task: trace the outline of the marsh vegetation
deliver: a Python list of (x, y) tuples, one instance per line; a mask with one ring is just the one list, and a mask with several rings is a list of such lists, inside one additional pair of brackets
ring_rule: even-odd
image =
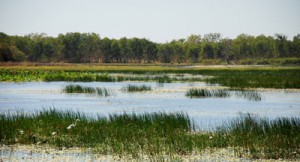
[(260, 93), (256, 91), (252, 90), (238, 89), (215, 89), (215, 90), (196, 88), (191, 88), (186, 92), (186, 96), (192, 98), (202, 98), (217, 97), (224, 98), (232, 96), (235, 96), (239, 98), (242, 98), (253, 101), (261, 101), (262, 99), (262, 97)]
[[(263, 101), (263, 95), (255, 88), (290, 89), (299, 89), (300, 81), (300, 67), (214, 67), (164, 66), (127, 66), (123, 65), (109, 66), (100, 66), (72, 65), (70, 66), (44, 66), (40, 67), (28, 66), (0, 67), (0, 80), (12, 82), (39, 81), (53, 82), (51, 81), (67, 81), (62, 83), (54, 83), (60, 87), (59, 93), (76, 93), (97, 96), (111, 96), (114, 91), (123, 96), (112, 97), (108, 100), (103, 98), (87, 97), (82, 95), (64, 95), (69, 104), (77, 108), (72, 102), (80, 96), (83, 102), (85, 97), (96, 103), (90, 110), (97, 106), (97, 110), (106, 107), (98, 112), (107, 112), (109, 108), (119, 107), (109, 112), (118, 112), (125, 106), (135, 107), (128, 110), (141, 110), (137, 113), (131, 112), (116, 113), (92, 115), (71, 110), (65, 111), (55, 109), (39, 110), (32, 112), (0, 113), (0, 132), (1, 144), (32, 144), (39, 145), (48, 144), (59, 149), (76, 147), (83, 148), (92, 148), (93, 152), (105, 155), (115, 155), (121, 157), (129, 156), (135, 158), (143, 156), (153, 157), (176, 156), (187, 156), (208, 150), (219, 148), (233, 148), (237, 157), (249, 157), (253, 159), (299, 159), (300, 151), (300, 119), (296, 117), (291, 117), (291, 113), (284, 117), (272, 118), (270, 119), (248, 114), (244, 114), (234, 119), (230, 118), (225, 124), (202, 131), (191, 117), (183, 112), (173, 112), (169, 106), (173, 105), (175, 110), (192, 109), (189, 114), (205, 110), (201, 113), (210, 115), (216, 111), (223, 112), (217, 109), (223, 107), (212, 107), (211, 101), (219, 101), (230, 97), (243, 98), (253, 101)], [(288, 105), (292, 113), (298, 105), (287, 100), (284, 106)], [(41, 92), (34, 89), (33, 95), (41, 94), (47, 96), (45, 91)], [(33, 92), (25, 88), (20, 91), (25, 94)], [(262, 102), (253, 102), (253, 107), (249, 106), (247, 111)], [(142, 94), (143, 98), (138, 98), (141, 94), (131, 92), (148, 92)], [(226, 109), (236, 114), (236, 108)], [(8, 91), (8, 95), (14, 96), (15, 91)], [(248, 100), (244, 102), (239, 101), (238, 104), (249, 104)], [(153, 91), (155, 84), (167, 86), (159, 86)], [(152, 107), (154, 112), (145, 112)], [(121, 82), (119, 83), (104, 83), (102, 82)], [(190, 99), (186, 97), (203, 99)], [(54, 89), (51, 93), (57, 93)], [(160, 95), (164, 97), (152, 97)], [(188, 105), (185, 101), (191, 101)], [(162, 108), (162, 112), (156, 111)]]
[[(65, 81), (86, 82), (99, 81), (103, 82), (136, 81), (155, 81), (159, 83), (168, 83), (174, 81), (185, 81), (192, 82), (203, 81), (209, 84), (217, 84), (228, 87), (235, 88), (275, 88), (279, 89), (300, 88), (300, 69), (297, 67), (239, 67), (219, 67), (221, 68), (207, 67), (199, 68), (195, 67), (187, 68), (178, 67), (148, 66), (145, 67), (141, 66), (97, 66), (93, 67), (85, 66), (72, 66), (50, 67), (49, 66), (41, 67), (15, 66), (17, 67), (3, 67), (0, 71), (0, 81)], [(194, 75), (189, 77), (180, 77), (185, 74), (189, 74)], [(171, 77), (170, 74), (178, 74)]]
[(151, 86), (143, 85), (137, 85), (129, 84), (125, 86), (122, 88), (122, 91), (127, 92), (140, 92), (151, 91), (152, 89), (152, 87)]
[[(71, 111), (63, 111), (55, 109), (45, 109), (31, 114), (27, 114), (22, 112), (1, 114), (0, 119), (1, 126), (0, 133), (1, 144), (31, 144), (42, 145), (46, 143), (58, 148), (67, 147), (71, 147), (92, 148), (96, 153), (117, 155), (121, 157), (130, 155), (135, 158), (142, 156), (157, 157), (164, 155), (172, 156), (177, 155), (182, 156), (191, 154), (194, 152), (200, 152), (206, 149), (234, 147), (237, 156), (244, 157), (273, 159), (284, 158), (289, 159), (300, 158), (299, 146), (300, 140), (300, 119), (296, 117), (284, 118), (279, 118), (272, 120), (248, 114), (244, 114), (222, 125), (214, 131), (206, 132), (195, 132), (195, 126), (193, 121), (188, 115), (181, 112), (167, 113), (162, 112), (137, 114), (133, 113), (111, 114), (105, 117), (99, 114), (96, 118), (92, 118), (83, 113)], [(70, 129), (66, 128), (75, 121), (78, 120), (78, 123)]]
[(100, 88), (102, 87), (95, 87), (97, 88), (87, 86), (83, 86), (76, 84), (77, 85), (71, 84), (70, 85), (66, 85), (63, 89), (62, 91), (66, 93), (82, 93), (96, 95), (100, 96), (104, 96), (106, 97), (111, 95), (114, 93), (109, 89), (104, 87)]

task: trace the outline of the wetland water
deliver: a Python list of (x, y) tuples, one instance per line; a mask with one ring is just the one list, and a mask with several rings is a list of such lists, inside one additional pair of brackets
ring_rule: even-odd
[[(282, 90), (265, 90), (258, 91), (262, 99), (259, 101), (250, 100), (233, 95), (226, 98), (189, 98), (184, 95), (191, 88), (214, 88), (202, 83), (164, 83), (163, 86), (153, 82), (78, 82), (26, 82), (22, 83), (0, 82), (0, 113), (13, 112), (20, 110), (30, 113), (45, 108), (55, 108), (65, 110), (73, 110), (83, 112), (92, 116), (97, 113), (104, 116), (113, 113), (133, 112), (137, 113), (150, 112), (176, 112), (181, 111), (187, 113), (196, 123), (200, 128), (206, 130), (213, 129), (217, 126), (230, 119), (239, 116), (240, 113), (248, 113), (257, 114), (263, 117), (273, 118), (280, 117), (300, 116), (300, 92), (289, 92)], [(114, 95), (107, 97), (102, 97), (85, 94), (67, 94), (62, 92), (63, 87), (70, 84), (78, 84), (83, 86), (100, 87), (104, 87), (110, 89)], [(121, 88), (129, 84), (136, 85), (147, 85), (152, 87), (152, 91), (148, 92), (127, 93), (122, 91)]]

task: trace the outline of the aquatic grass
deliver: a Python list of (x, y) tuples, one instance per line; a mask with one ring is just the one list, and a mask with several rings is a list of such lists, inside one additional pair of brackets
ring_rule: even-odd
[(157, 83), (171, 83), (172, 81), (172, 80), (169, 76), (165, 75), (161, 76), (157, 76), (153, 79), (157, 81)]
[(239, 98), (243, 98), (252, 101), (261, 101), (262, 99), (262, 98), (261, 94), (256, 91), (252, 90), (238, 89), (227, 89), (211, 90), (207, 89), (191, 88), (186, 92), (186, 96), (192, 98), (203, 98), (218, 97), (222, 98), (227, 97), (234, 95)]
[[(92, 147), (103, 154), (114, 154), (122, 156), (129, 155), (137, 158), (141, 152), (146, 155), (157, 156), (162, 155), (166, 152), (170, 154), (177, 154), (177, 150), (183, 150), (187, 153), (192, 150), (184, 148), (185, 143), (182, 143), (182, 136), (187, 132), (193, 131), (193, 124), (187, 115), (183, 113), (146, 113), (138, 115), (134, 113), (112, 114), (107, 117), (87, 118), (86, 114), (70, 111), (61, 111), (55, 109), (45, 110), (28, 115), (20, 113), (14, 115), (10, 114), (2, 114), (0, 117), (0, 123), (6, 125), (0, 128), (0, 136), (2, 144), (13, 144), (17, 143), (26, 144), (41, 144), (46, 143), (58, 147)], [(79, 121), (74, 128), (67, 130), (68, 125), (73, 123), (78, 119)], [(23, 134), (19, 133), (22, 129)]]
[(94, 94), (100, 96), (104, 96), (106, 97), (112, 95), (113, 93), (110, 89), (106, 88), (102, 87), (104, 88), (97, 87), (95, 88), (87, 86), (83, 86), (76, 84), (78, 85), (69, 84), (71, 85), (66, 85), (63, 89), (62, 91), (66, 93), (79, 93)]
[(96, 90), (94, 88), (90, 87), (85, 87), (80, 85), (76, 85), (70, 84), (72, 85), (67, 85), (63, 88), (63, 92), (68, 93), (92, 93), (92, 94), (96, 93)]
[(193, 88), (189, 89), (186, 93), (186, 96), (192, 98), (213, 97), (229, 97), (230, 95), (230, 94), (228, 91), (224, 90), (212, 90), (202, 89)]
[(287, 117), (277, 118), (273, 120), (269, 120), (255, 115), (247, 114), (242, 114), (241, 116), (231, 121), (226, 125), (222, 127), (226, 131), (222, 130), (225, 136), (229, 146), (237, 147), (237, 148), (241, 147), (243, 149), (237, 149), (237, 154), (242, 157), (245, 156), (249, 156), (256, 159), (262, 158), (266, 159), (293, 158), (300, 158), (300, 118), (292, 117)]
[(103, 96), (107, 97), (113, 95), (113, 91), (107, 88), (101, 87), (103, 88), (97, 87), (96, 90), (97, 95), (99, 96)]
[[(222, 148), (233, 147), (237, 156), (244, 157), (270, 159), (300, 159), (300, 118), (296, 117), (292, 117), (288, 118), (284, 117), (271, 120), (257, 116), (248, 114), (243, 114), (239, 117), (231, 120), (212, 132), (195, 132), (195, 127), (194, 123), (187, 114), (180, 112), (168, 113), (162, 112), (137, 114), (133, 113), (110, 114), (109, 116), (101, 116), (100, 114), (92, 116), (82, 113), (69, 110), (65, 111), (54, 109), (46, 109), (29, 114), (22, 112), (0, 114), (0, 136), (1, 144), (37, 144), (41, 145), (47, 143), (57, 148), (70, 147), (90, 148), (96, 153), (107, 155), (115, 155), (120, 157), (129, 156), (135, 159), (142, 156), (155, 157), (169, 157), (194, 154), (202, 150), (213, 148)], [(73, 123), (78, 119), (80, 121), (71, 129), (66, 128)]]
[(237, 90), (239, 91), (235, 91), (235, 95), (238, 97), (239, 97), (252, 101), (261, 101), (262, 99), (262, 98), (261, 94), (256, 91), (252, 90)]
[[(107, 66), (67, 65), (69, 66), (0, 66), (0, 81), (80, 81), (101, 81), (105, 82), (133, 80), (134, 81), (148, 81), (153, 80), (159, 82), (180, 81), (204, 81), (210, 84), (217, 84), (233, 88), (276, 88), (280, 89), (295, 88), (300, 88), (300, 68), (297, 66), (290, 67), (286, 66), (249, 66), (209, 67), (201, 67), (169, 66), (125, 66), (123, 65)], [(206, 76), (210, 76), (205, 78), (199, 78), (181, 79), (176, 77), (162, 78), (155, 78), (148, 76), (155, 74), (188, 74)], [(115, 76), (108, 75), (112, 73), (133, 74), (147, 74), (147, 76), (139, 77), (132, 77), (131, 75)]]
[(150, 91), (152, 90), (151, 86), (143, 85), (135, 85), (129, 84), (127, 85), (123, 87), (122, 86), (122, 91), (127, 92), (139, 92)]

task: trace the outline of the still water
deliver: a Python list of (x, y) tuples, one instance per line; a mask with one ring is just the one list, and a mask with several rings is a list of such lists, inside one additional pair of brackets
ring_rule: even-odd
[[(242, 113), (250, 113), (255, 114), (272, 119), (278, 117), (283, 117), (300, 116), (300, 92), (287, 92), (283, 90), (272, 90), (258, 91), (262, 98), (260, 101), (248, 100), (240, 97), (232, 96), (228, 98), (189, 98), (185, 96), (187, 90), (194, 87), (199, 88), (209, 86), (203, 83), (166, 83), (162, 86), (155, 83), (147, 82), (88, 82), (90, 83), (82, 82), (71, 83), (69, 82), (36, 82), (14, 83), (0, 82), (0, 113), (13, 112), (20, 110), (30, 113), (45, 108), (55, 108), (63, 110), (73, 110), (82, 112), (92, 115), (99, 114), (104, 116), (113, 113), (133, 112), (137, 113), (150, 112), (186, 112), (196, 123), (200, 129), (213, 129), (224, 122), (238, 116)], [(62, 92), (63, 87), (69, 84), (79, 84), (83, 86), (100, 87), (106, 87), (112, 91), (114, 95), (107, 97), (102, 97), (84, 94), (67, 94)], [(121, 88), (129, 84), (140, 85), (148, 85), (154, 89), (150, 92), (128, 93), (122, 91)]]

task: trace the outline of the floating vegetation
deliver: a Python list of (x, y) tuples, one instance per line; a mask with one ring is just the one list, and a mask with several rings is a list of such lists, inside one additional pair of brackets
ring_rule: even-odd
[(67, 85), (63, 88), (63, 92), (68, 93), (81, 93), (94, 94), (100, 96), (104, 96), (106, 97), (112, 95), (112, 91), (108, 89), (103, 87), (104, 88), (98, 88), (100, 87), (95, 88), (86, 86), (76, 85), (70, 84), (72, 85)]
[(186, 94), (186, 96), (190, 97), (191, 98), (196, 98), (213, 97), (229, 97), (230, 95), (230, 93), (228, 91), (224, 90), (212, 90), (202, 89), (192, 88), (191, 90), (190, 88)]
[(137, 92), (150, 91), (152, 90), (151, 86), (143, 85), (135, 85), (129, 84), (121, 89), (123, 90), (121, 91), (128, 92)]
[[(198, 153), (206, 149), (213, 148), (222, 148), (233, 147), (238, 157), (250, 157), (254, 159), (300, 159), (300, 117), (282, 118), (271, 120), (248, 114), (243, 114), (239, 117), (232, 120), (221, 126), (212, 132), (195, 132), (195, 126), (189, 116), (182, 112), (166, 113), (161, 112), (136, 114), (134, 113), (112, 114), (107, 117), (103, 117), (99, 113), (97, 118), (92, 118), (83, 113), (71, 111), (63, 111), (54, 109), (44, 110), (29, 114), (23, 112), (0, 114), (0, 144), (37, 144), (41, 145), (46, 143), (59, 148), (67, 147), (68, 148), (73, 147), (90, 148), (97, 153), (105, 155), (115, 155), (120, 157), (127, 156), (134, 158), (139, 158), (140, 156), (157, 157), (168, 155), (172, 157), (177, 155), (182, 156)], [(71, 125), (72, 129), (68, 129)]]

